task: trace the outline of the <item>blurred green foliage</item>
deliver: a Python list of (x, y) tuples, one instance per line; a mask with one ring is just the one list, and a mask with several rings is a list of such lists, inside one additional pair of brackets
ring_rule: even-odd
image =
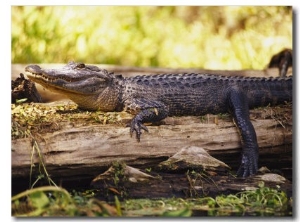
[(210, 69), (263, 69), (269, 61), (272, 55), (284, 48), (292, 48), (292, 16), (293, 12), (291, 7), (263, 6), (222, 6), (218, 7), (162, 6), (47, 6), (12, 6), (12, 63), (65, 63), (71, 60), (89, 63), (147, 67), (149, 66), (190, 68), (194, 67)]

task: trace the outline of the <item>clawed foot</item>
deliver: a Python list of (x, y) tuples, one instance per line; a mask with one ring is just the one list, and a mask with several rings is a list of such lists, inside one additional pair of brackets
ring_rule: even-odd
[(243, 178), (247, 177), (256, 173), (258, 169), (258, 155), (254, 154), (243, 154), (242, 157), (242, 162), (237, 172), (237, 176), (239, 177), (243, 177)]
[(138, 142), (140, 142), (140, 138), (142, 133), (141, 130), (142, 129), (146, 131), (147, 133), (148, 131), (147, 127), (142, 124), (141, 121), (136, 118), (134, 118), (131, 122), (131, 123), (126, 126), (129, 126), (130, 128), (130, 133), (131, 137), (132, 137), (134, 130), (136, 133), (136, 137)]

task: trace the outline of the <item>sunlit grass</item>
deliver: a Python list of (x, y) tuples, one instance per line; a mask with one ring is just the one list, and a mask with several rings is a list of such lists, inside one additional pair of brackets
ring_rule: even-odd
[(273, 6), (263, 7), (244, 6), (237, 7), (158, 7), (100, 6), (96, 7), (78, 6), (57, 6), (37, 7), (33, 6), (19, 7), (13, 6), (12, 11), (12, 63), (64, 63), (70, 60), (81, 61), (88, 63), (117, 64), (117, 65), (146, 67), (150, 66), (171, 67), (196, 67), (210, 69), (264, 69), (271, 56), (285, 47), (292, 48), (292, 9), (287, 7), (277, 7)]
[(27, 190), (12, 197), (12, 215), (18, 217), (62, 216), (71, 217), (69, 216), (108, 217), (114, 217), (118, 216), (125, 217), (139, 217), (148, 216), (171, 217), (190, 217), (197, 212), (206, 216), (292, 216), (291, 206), (292, 198), (288, 199), (285, 192), (275, 189), (262, 186), (255, 190), (249, 191), (244, 191), (234, 195), (221, 195), (214, 198), (210, 197), (188, 198), (184, 199), (180, 198), (140, 199), (130, 199), (120, 202), (115, 195), (115, 202), (110, 205), (93, 197), (97, 190), (93, 191), (79, 192), (75, 191), (71, 192), (59, 187), (49, 186), (45, 187), (40, 187)]

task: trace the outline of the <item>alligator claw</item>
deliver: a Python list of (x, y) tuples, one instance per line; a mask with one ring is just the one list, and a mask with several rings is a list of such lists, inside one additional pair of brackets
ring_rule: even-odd
[(140, 142), (140, 138), (142, 133), (141, 130), (142, 129), (146, 131), (147, 132), (149, 132), (146, 126), (143, 125), (139, 120), (135, 119), (133, 119), (130, 124), (129, 127), (130, 125), (130, 136), (132, 137), (133, 132), (135, 131), (136, 133), (136, 137), (138, 142)]
[(243, 177), (243, 178), (247, 177), (256, 173), (258, 169), (258, 156), (254, 154), (255, 155), (247, 154), (243, 154), (242, 157), (242, 162), (237, 172), (237, 176), (239, 177)]

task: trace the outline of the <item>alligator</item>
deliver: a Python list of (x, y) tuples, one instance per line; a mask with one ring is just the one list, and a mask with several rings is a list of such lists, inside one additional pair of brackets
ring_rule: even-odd
[(279, 76), (281, 77), (285, 77), (287, 73), (288, 69), (288, 68), (293, 66), (293, 53), (292, 49), (283, 49), (283, 50), (273, 56), (272, 57), (268, 65), (268, 68), (278, 68), (279, 70)]
[(207, 74), (198, 74), (194, 73), (141, 75), (132, 77), (124, 77), (94, 66), (81, 63), (70, 62), (60, 69), (43, 69), (37, 65), (30, 65), (25, 68), (28, 78), (50, 90), (63, 94), (78, 104), (79, 108), (87, 110), (118, 111), (124, 110), (134, 115), (129, 125), (131, 137), (135, 131), (137, 140), (140, 141), (142, 130), (149, 131), (143, 123), (160, 121), (168, 116), (179, 116), (230, 113), (241, 137), (242, 152), (241, 163), (237, 171), (237, 176), (245, 178), (256, 173), (258, 169), (258, 162), (259, 154), (256, 133), (249, 116), (249, 109), (256, 107), (281, 104), (292, 101), (292, 77), (283, 78), (279, 77), (250, 77), (226, 76)]

